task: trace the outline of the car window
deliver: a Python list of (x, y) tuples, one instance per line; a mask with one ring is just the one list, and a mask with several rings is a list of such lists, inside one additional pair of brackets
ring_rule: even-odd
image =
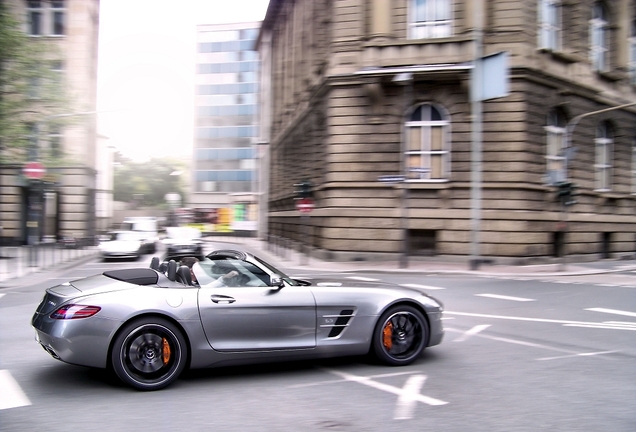
[[(244, 261), (233, 259), (227, 259), (211, 260), (207, 259), (194, 265), (195, 273), (201, 286), (207, 285), (216, 281), (221, 277), (234, 271), (238, 274), (227, 282), (226, 286), (243, 287), (268, 287), (269, 275), (258, 267), (250, 263)], [(199, 272), (203, 275), (199, 278)]]

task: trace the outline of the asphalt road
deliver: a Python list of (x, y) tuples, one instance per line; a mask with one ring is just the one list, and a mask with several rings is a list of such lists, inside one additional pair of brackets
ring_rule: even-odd
[[(0, 431), (126, 431), (133, 430), (174, 431), (387, 431), (391, 430), (412, 431), (434, 430), (455, 431), (630, 431), (636, 430), (636, 273), (523, 280), (511, 277), (477, 278), (466, 276), (428, 276), (413, 274), (359, 273), (340, 276), (391, 281), (427, 291), (445, 303), (446, 338), (441, 345), (428, 349), (416, 364), (400, 368), (383, 367), (366, 358), (238, 367), (189, 372), (169, 388), (157, 392), (141, 393), (121, 385), (109, 373), (64, 364), (48, 356), (35, 341), (30, 319), (46, 287), (118, 266), (147, 266), (150, 256), (139, 262), (92, 263), (46, 276), (45, 280), (30, 286), (0, 290)], [(316, 271), (291, 272), (292, 276), (313, 277)]]

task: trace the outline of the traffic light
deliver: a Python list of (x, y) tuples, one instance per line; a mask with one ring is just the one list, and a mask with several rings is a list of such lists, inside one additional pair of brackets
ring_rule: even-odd
[(294, 184), (295, 188), (295, 194), (297, 199), (313, 198), (313, 186), (311, 182), (307, 180), (305, 180), (300, 183)]
[(557, 188), (557, 196), (561, 202), (564, 206), (568, 206), (573, 205), (577, 203), (575, 196), (577, 195), (576, 191), (577, 187), (576, 185), (572, 183), (567, 181), (563, 181), (556, 184)]

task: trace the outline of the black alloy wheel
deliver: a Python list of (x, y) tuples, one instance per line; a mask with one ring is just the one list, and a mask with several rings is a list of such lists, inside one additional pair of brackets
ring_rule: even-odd
[(177, 379), (186, 366), (187, 356), (186, 342), (181, 332), (171, 323), (165, 319), (154, 317), (148, 317), (131, 322), (122, 329), (114, 340), (111, 356), (112, 367), (117, 376), (125, 383), (139, 390), (157, 390), (167, 386)]
[(418, 358), (428, 343), (429, 331), (427, 322), (421, 312), (412, 306), (404, 305), (398, 305), (387, 310), (380, 318), (374, 332), (373, 339), (373, 347), (376, 357), (381, 361), (387, 364), (397, 366), (408, 365)]

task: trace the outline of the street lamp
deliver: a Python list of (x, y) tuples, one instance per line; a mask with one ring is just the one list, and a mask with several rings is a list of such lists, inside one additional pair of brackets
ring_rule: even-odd
[(407, 148), (406, 137), (406, 113), (408, 109), (412, 91), (413, 76), (413, 72), (404, 72), (396, 75), (392, 81), (404, 86), (404, 108), (400, 117), (401, 125), (401, 140), (400, 172), (404, 179), (402, 182), (401, 211), (401, 220), (402, 240), (401, 253), (399, 263), (400, 268), (408, 268), (409, 243), (408, 232), (408, 188), (406, 182), (408, 175), (406, 155)]

